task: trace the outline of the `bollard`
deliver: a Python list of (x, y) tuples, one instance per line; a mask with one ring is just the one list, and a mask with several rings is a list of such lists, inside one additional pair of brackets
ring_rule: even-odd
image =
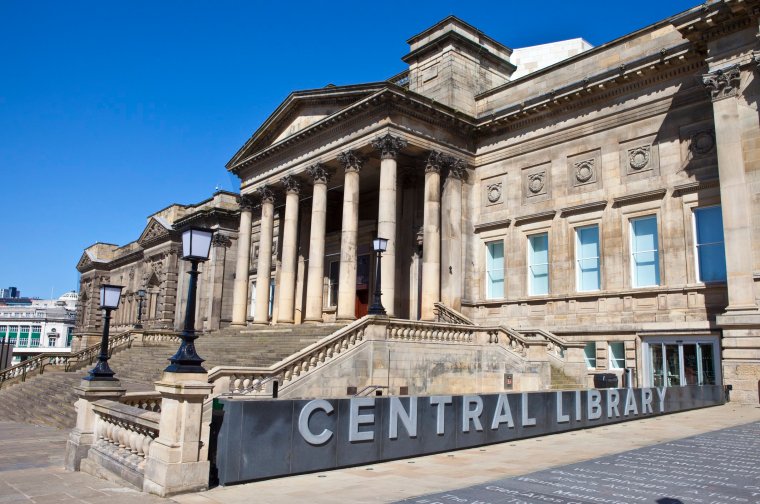
[(272, 389), (272, 398), (274, 399), (278, 398), (279, 381), (278, 380), (274, 380), (273, 382)]

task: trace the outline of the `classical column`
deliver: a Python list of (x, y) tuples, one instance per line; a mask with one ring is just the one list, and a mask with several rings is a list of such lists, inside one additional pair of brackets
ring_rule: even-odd
[(300, 181), (292, 176), (286, 176), (282, 180), (286, 193), (286, 200), (283, 230), (282, 253), (279, 289), (278, 323), (294, 323), (295, 286), (297, 267), (297, 257), (298, 221), (300, 186)]
[(325, 234), (326, 226), (327, 192), (327, 185), (330, 175), (327, 169), (321, 164), (315, 164), (307, 169), (307, 173), (312, 177), (313, 186), (311, 223), (306, 300), (305, 321), (310, 322), (322, 322), (324, 279)]
[(466, 165), (464, 160), (451, 158), (447, 175), (443, 190), (441, 210), (442, 227), (441, 258), (441, 299), (442, 303), (457, 310), (461, 308), (463, 274), (462, 269), (462, 191), (463, 179), (466, 175)]
[(445, 159), (444, 155), (435, 151), (430, 153), (425, 168), (424, 196), (423, 232), (421, 315), (421, 320), (435, 320), (434, 303), (440, 300), (440, 267), (441, 239), (440, 219), (441, 205), (440, 173), (441, 165)]
[(340, 154), (338, 158), (345, 168), (340, 260), (340, 267), (337, 311), (336, 318), (342, 321), (355, 320), (357, 261), (358, 210), (359, 202), (359, 174), (363, 161), (354, 151), (347, 151)]
[(261, 215), (257, 270), (256, 295), (256, 301), (254, 313), (254, 323), (259, 324), (269, 324), (268, 313), (272, 255), (273, 229), (274, 205), (274, 194), (270, 187), (264, 186), (258, 189), (258, 193), (261, 199)]
[(239, 198), (240, 212), (240, 223), (238, 235), (238, 242), (236, 262), (235, 278), (233, 290), (233, 300), (232, 325), (239, 326), (245, 325), (247, 317), (249, 273), (252, 221), (252, 213), (253, 201), (249, 196), (243, 195)]
[(396, 224), (397, 194), (396, 182), (397, 176), (397, 165), (396, 158), (399, 151), (406, 147), (407, 143), (404, 139), (387, 134), (374, 140), (371, 145), (380, 152), (381, 162), (380, 168), (378, 217), (377, 236), (388, 239), (386, 251), (382, 255), (381, 283), (382, 297), (382, 303), (389, 317), (394, 317), (396, 296), (395, 291), (397, 229)]
[(742, 144), (742, 125), (737, 97), (742, 73), (737, 65), (703, 75), (703, 82), (711, 95), (713, 105), (721, 200), (726, 258), (728, 297), (727, 311), (758, 310), (755, 300), (752, 261), (752, 254), (747, 252), (752, 251), (751, 230), (752, 224), (750, 195), (748, 195)]

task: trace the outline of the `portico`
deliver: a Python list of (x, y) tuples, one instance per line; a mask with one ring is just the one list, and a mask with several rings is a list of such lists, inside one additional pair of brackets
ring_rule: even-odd
[[(255, 271), (250, 270), (250, 250), (240, 246), (233, 304), (237, 308), (235, 324), (244, 324), (249, 302), (248, 279), (253, 277), (256, 288), (252, 324), (350, 321), (365, 315), (374, 282), (374, 255), (370, 253), (372, 239), (379, 235), (388, 239), (388, 248), (382, 257), (382, 301), (390, 317), (432, 320), (434, 303), (441, 300), (442, 222), (458, 230), (453, 221), (461, 219), (462, 183), (466, 176), (466, 160), (458, 155), (423, 147), (414, 139), (389, 127), (352, 143), (351, 147), (293, 167), (279, 177), (273, 176), (244, 188), (241, 198), (241, 237), (251, 236), (251, 226), (258, 224), (259, 234)], [(462, 245), (461, 232), (446, 232), (446, 256), (459, 260)], [(441, 213), (441, 194), (452, 203), (444, 217)], [(269, 279), (274, 279), (274, 296), (270, 296)], [(420, 229), (424, 235), (420, 246), (416, 237)], [(448, 300), (452, 295), (449, 281), (445, 294)], [(309, 221), (308, 227), (299, 227), (299, 220)], [(275, 227), (279, 243), (274, 247)], [(275, 305), (270, 318), (269, 304)], [(421, 275), (411, 270), (421, 269)]]

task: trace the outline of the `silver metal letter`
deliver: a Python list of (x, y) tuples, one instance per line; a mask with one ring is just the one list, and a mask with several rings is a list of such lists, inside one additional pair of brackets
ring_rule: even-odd
[(400, 419), (409, 437), (414, 439), (417, 435), (417, 397), (409, 397), (409, 411), (405, 410), (400, 398), (391, 395), (389, 402), (390, 406), (389, 421), (389, 439), (398, 439), (398, 421)]
[(444, 423), (445, 405), (448, 404), (452, 404), (452, 396), (430, 396), (430, 406), (437, 405), (437, 411), (436, 434), (439, 435), (444, 435), (444, 429), (445, 421)]
[(652, 392), (650, 388), (643, 388), (641, 391), (642, 414), (653, 413), (652, 403), (653, 397)]
[(312, 413), (317, 410), (322, 410), (329, 416), (333, 411), (333, 406), (327, 401), (323, 399), (317, 399), (309, 402), (303, 407), (299, 415), (298, 422), (298, 426), (299, 432), (305, 441), (312, 445), (321, 445), (330, 440), (333, 434), (332, 430), (324, 429), (320, 434), (314, 434), (309, 427), (309, 420)]
[(626, 400), (625, 404), (624, 415), (627, 416), (631, 413), (638, 415), (638, 409), (635, 398), (633, 389), (629, 388), (627, 391)]
[(522, 427), (528, 426), (532, 426), (536, 425), (536, 418), (530, 418), (528, 414), (528, 393), (522, 393), (522, 405), (521, 409), (522, 417)]
[[(469, 432), (470, 428), (470, 422), (472, 421), (477, 431), (482, 431), (483, 429), (479, 417), (482, 413), (483, 409), (483, 402), (481, 396), (463, 396), (462, 417), (462, 432)], [(471, 405), (475, 404), (475, 409), (471, 409)]]
[(657, 393), (659, 398), (660, 412), (660, 413), (664, 413), (665, 411), (665, 396), (667, 391), (667, 387), (662, 387), (660, 388), (656, 388)]
[(556, 415), (557, 423), (569, 423), (570, 419), (569, 415), (563, 413), (563, 395), (562, 391), (556, 391)]
[(575, 394), (575, 411), (576, 421), (580, 422), (582, 419), (582, 412), (581, 391), (576, 389)]
[(590, 420), (595, 420), (600, 418), (602, 414), (601, 403), (601, 394), (597, 389), (592, 389), (587, 392), (587, 418)]
[(350, 413), (349, 420), (349, 442), (370, 441), (374, 441), (374, 431), (359, 431), (359, 426), (364, 425), (373, 424), (375, 419), (374, 413), (360, 415), (359, 411), (361, 407), (374, 408), (375, 400), (373, 397), (351, 398), (349, 409)]
[(619, 407), (620, 398), (619, 393), (617, 389), (607, 389), (607, 418), (613, 418), (613, 411), (617, 418), (620, 416)]
[(499, 394), (491, 426), (491, 430), (497, 430), (501, 423), (507, 423), (507, 428), (514, 428), (514, 423), (507, 395), (505, 394)]

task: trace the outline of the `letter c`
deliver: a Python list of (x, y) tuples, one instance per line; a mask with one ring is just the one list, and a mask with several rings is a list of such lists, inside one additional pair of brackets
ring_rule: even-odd
[(309, 402), (303, 407), (299, 415), (298, 422), (298, 426), (299, 432), (305, 441), (312, 445), (321, 445), (329, 441), (334, 433), (330, 429), (324, 429), (320, 434), (314, 434), (309, 427), (309, 420), (312, 413), (319, 409), (323, 410), (329, 416), (334, 410), (332, 405), (327, 401), (323, 399), (317, 399)]

